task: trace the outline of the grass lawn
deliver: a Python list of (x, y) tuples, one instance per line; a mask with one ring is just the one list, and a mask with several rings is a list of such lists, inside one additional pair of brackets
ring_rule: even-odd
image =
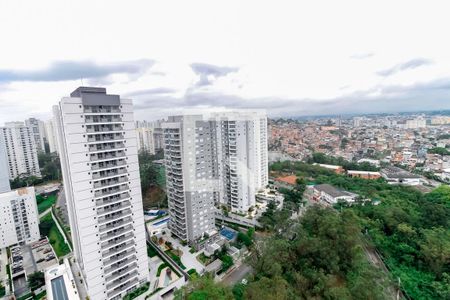
[(69, 246), (65, 243), (63, 237), (59, 231), (50, 213), (49, 213), (41, 217), (39, 227), (41, 234), (47, 236), (50, 242), (54, 249), (57, 256), (61, 257), (71, 252), (70, 251)]
[(41, 213), (48, 209), (49, 208), (55, 203), (56, 203), (57, 196), (55, 195), (49, 195), (46, 197), (45, 197), (41, 195), (37, 195), (36, 198), (37, 203), (38, 207), (38, 212)]

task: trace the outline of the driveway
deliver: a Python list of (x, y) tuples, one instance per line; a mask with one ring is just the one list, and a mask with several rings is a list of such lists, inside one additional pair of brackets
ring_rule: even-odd
[(232, 286), (237, 283), (242, 281), (246, 276), (252, 272), (252, 268), (246, 264), (242, 264), (234, 270), (225, 277), (223, 278), (221, 282), (226, 285), (228, 286)]

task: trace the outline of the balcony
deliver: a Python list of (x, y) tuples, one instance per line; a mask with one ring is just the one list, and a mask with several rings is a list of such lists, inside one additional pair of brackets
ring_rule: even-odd
[(116, 178), (104, 179), (100, 181), (94, 183), (94, 189), (97, 189), (112, 186), (128, 181), (128, 177), (124, 175), (120, 176), (122, 177)]
[(107, 123), (122, 122), (122, 118), (118, 116), (114, 116), (110, 115), (106, 116), (100, 115), (96, 115), (92, 116), (86, 116), (85, 118), (85, 122), (88, 124), (103, 123)]
[(124, 137), (122, 133), (115, 132), (117, 133), (104, 134), (98, 135), (94, 135), (88, 136), (87, 141), (87, 142), (91, 144), (108, 142), (109, 141), (123, 141), (124, 139)]
[(87, 125), (86, 128), (86, 132), (90, 134), (94, 134), (99, 133), (99, 134), (107, 132), (123, 131), (123, 127), (121, 125), (115, 124), (109, 124), (111, 125), (105, 124), (107, 125)]
[(127, 173), (127, 169), (123, 167), (123, 168), (113, 170), (96, 172), (93, 173), (93, 179), (97, 179), (108, 178), (121, 175)]
[(137, 263), (133, 263), (135, 264), (128, 265), (125, 269), (120, 271), (115, 274), (113, 273), (109, 276), (105, 277), (106, 281), (111, 283), (106, 285), (107, 289), (110, 289), (115, 287), (121, 283), (137, 275), (138, 272), (136, 271)]
[(97, 107), (93, 107), (85, 106), (84, 111), (84, 113), (88, 114), (93, 113), (120, 113), (120, 111), (119, 107), (102, 107), (104, 108)]
[(121, 186), (117, 186), (112, 188), (108, 188), (97, 191), (95, 191), (94, 195), (96, 198), (111, 195), (117, 193), (119, 193), (123, 191), (128, 190), (128, 185), (126, 184), (122, 184)]
[(107, 290), (111, 290), (111, 291), (107, 293), (107, 295), (108, 299), (112, 299), (118, 296), (122, 293), (132, 288), (136, 287), (139, 283), (138, 279), (136, 278), (137, 274), (137, 273), (129, 277), (128, 275), (126, 279), (121, 280), (122, 284), (117, 284), (111, 285), (109, 289)]
[(120, 219), (128, 216), (132, 214), (131, 209), (127, 209), (116, 213), (111, 213), (111, 214), (99, 217), (98, 220), (99, 224), (103, 224), (119, 220)]
[(110, 150), (116, 150), (125, 148), (125, 146), (123, 142), (108, 142), (110, 143), (97, 144), (89, 145), (89, 152), (100, 152)]
[(102, 256), (103, 258), (107, 258), (129, 249), (133, 249), (134, 245), (134, 243), (135, 242), (131, 241), (122, 244), (114, 248), (112, 248), (105, 250), (102, 252)]
[(133, 221), (131, 217), (129, 217), (120, 220), (116, 222), (104, 225), (102, 225), (99, 227), (99, 231), (101, 234), (115, 230), (120, 228), (124, 226), (132, 223)]
[(120, 260), (111, 265), (111, 266), (104, 269), (104, 274), (106, 275), (117, 271), (124, 268), (129, 265), (136, 261), (136, 256), (132, 256), (122, 261), (120, 261)]
[(101, 243), (101, 247), (102, 249), (106, 249), (114, 247), (120, 245), (120, 244), (133, 239), (134, 237), (135, 236), (131, 233), (127, 233), (129, 234), (124, 234), (121, 236), (115, 238), (106, 242)]
[(104, 162), (92, 163), (91, 166), (91, 170), (103, 170), (117, 167), (126, 165), (126, 162), (123, 158), (122, 160), (118, 160), (109, 162)]
[(112, 196), (98, 200), (97, 200), (96, 204), (97, 208), (103, 207), (109, 205), (121, 202), (126, 199), (130, 199), (130, 196), (128, 192), (124, 192), (123, 194), (117, 195)]
[(98, 216), (102, 216), (102, 215), (119, 211), (131, 207), (131, 202), (127, 200), (127, 201), (120, 202), (109, 206), (104, 206), (106, 207), (97, 209), (97, 214)]
[(113, 230), (103, 234), (101, 234), (100, 239), (101, 242), (105, 242), (118, 236), (121, 234), (124, 234), (129, 232), (133, 230), (133, 226), (132, 225), (128, 225), (126, 226), (118, 228), (120, 229)]
[(100, 161), (104, 160), (113, 159), (124, 157), (126, 156), (125, 152), (122, 150), (118, 150), (120, 151), (112, 151), (108, 153), (104, 153), (92, 154), (90, 156), (90, 160), (93, 161)]
[(108, 266), (123, 259), (135, 254), (135, 253), (134, 249), (130, 249), (128, 250), (124, 250), (115, 255), (114, 255), (109, 258), (104, 260), (103, 263), (104, 266)]

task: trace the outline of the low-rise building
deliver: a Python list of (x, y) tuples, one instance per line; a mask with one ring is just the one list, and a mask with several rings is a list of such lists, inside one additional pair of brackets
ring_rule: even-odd
[(337, 204), (335, 203), (342, 202), (353, 203), (359, 195), (349, 192), (338, 189), (331, 185), (327, 184), (318, 184), (320, 185), (308, 186), (309, 191), (307, 193), (312, 201), (322, 204), (327, 206)]
[(335, 165), (323, 164), (314, 163), (314, 165), (321, 166), (319, 167), (325, 168), (331, 170), (337, 174), (343, 174), (345, 171), (342, 166)]
[(80, 298), (76, 285), (74, 277), (72, 273), (68, 259), (64, 259), (64, 263), (60, 265), (56, 265), (49, 268), (45, 272), (45, 277), (47, 296), (47, 300), (64, 300), (68, 299), (75, 300), (79, 300)]
[(348, 170), (347, 173), (347, 175), (354, 178), (373, 179), (377, 179), (381, 177), (381, 174), (378, 172), (364, 171), (352, 170)]
[(419, 185), (421, 182), (421, 176), (414, 174), (411, 173), (398, 167), (393, 166), (389, 166), (381, 170), (381, 174), (384, 179), (390, 184), (394, 184), (411, 185), (411, 186), (415, 185)]

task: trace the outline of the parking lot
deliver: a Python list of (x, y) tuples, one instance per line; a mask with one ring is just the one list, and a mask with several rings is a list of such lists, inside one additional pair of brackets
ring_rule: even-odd
[(16, 295), (20, 295), (26, 293), (28, 290), (26, 279), (29, 275), (35, 272), (42, 271), (49, 267), (59, 263), (52, 248), (47, 239), (43, 239), (28, 245), (16, 246), (10, 248), (11, 252), (10, 263), (14, 289)]

